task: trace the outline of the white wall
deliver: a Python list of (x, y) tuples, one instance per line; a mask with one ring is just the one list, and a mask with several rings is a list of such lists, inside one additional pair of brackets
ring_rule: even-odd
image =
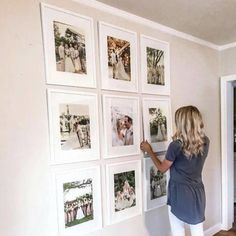
[[(49, 154), (48, 120), (47, 113), (45, 75), (39, 0), (23, 0), (15, 1), (1, 0), (0, 24), (1, 44), (1, 67), (0, 71), (1, 79), (0, 92), (1, 96), (0, 149), (0, 177), (1, 181), (0, 204), (0, 235), (9, 236), (56, 236), (56, 224), (55, 209), (50, 180), (50, 168), (48, 164)], [(158, 31), (140, 24), (125, 20), (107, 13), (69, 1), (57, 0), (48, 0), (47, 3), (92, 17), (96, 20), (101, 20), (166, 41), (170, 42), (171, 86), (172, 114), (180, 106), (190, 104), (197, 105), (204, 115), (206, 131), (211, 141), (210, 151), (204, 170), (204, 179), (207, 197), (207, 202), (205, 230), (221, 222), (220, 205), (221, 205), (220, 146), (219, 81), (219, 53), (214, 50)], [(166, 206), (144, 215), (138, 216), (118, 224), (103, 228), (102, 230), (90, 235), (117, 236), (135, 235), (140, 236), (168, 235), (169, 227)], [(99, 71), (98, 55), (97, 58), (97, 71)]]
[(224, 50), (220, 52), (220, 74), (223, 76), (227, 75), (236, 74), (236, 47), (232, 47), (234, 48), (231, 48)]

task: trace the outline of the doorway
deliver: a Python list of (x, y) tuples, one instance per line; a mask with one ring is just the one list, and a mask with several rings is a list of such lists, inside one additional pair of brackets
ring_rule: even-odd
[(233, 185), (234, 193), (234, 214), (233, 229), (236, 230), (236, 89), (235, 82), (233, 82), (234, 87), (233, 90), (233, 126), (234, 124), (233, 131), (233, 137), (234, 153), (234, 158), (233, 156), (234, 162), (234, 168), (233, 166), (234, 174), (234, 187)]
[(231, 229), (233, 225), (234, 219), (234, 158), (234, 99), (234, 88), (236, 84), (236, 75), (227, 76), (221, 77), (221, 156), (222, 164), (221, 162), (222, 170), (222, 229), (227, 230)]

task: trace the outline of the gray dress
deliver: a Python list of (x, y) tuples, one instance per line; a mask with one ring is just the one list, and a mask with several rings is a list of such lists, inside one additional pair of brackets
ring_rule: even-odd
[(178, 218), (184, 222), (190, 224), (197, 224), (203, 222), (205, 219), (205, 201), (206, 203), (204, 186), (202, 180), (202, 171), (204, 163), (208, 153), (209, 145), (209, 140), (206, 136), (205, 139), (204, 152), (202, 156), (193, 156), (190, 160), (185, 156), (182, 150), (182, 145), (180, 141), (175, 141), (171, 142), (168, 148), (166, 155), (166, 159), (173, 162), (173, 163), (170, 169), (170, 177), (168, 187), (168, 196), (167, 203), (171, 208), (171, 212)]

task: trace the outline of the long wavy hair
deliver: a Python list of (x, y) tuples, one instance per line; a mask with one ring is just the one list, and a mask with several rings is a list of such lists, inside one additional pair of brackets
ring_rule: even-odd
[(181, 141), (184, 154), (189, 158), (190, 158), (194, 155), (202, 155), (203, 153), (204, 141), (205, 134), (203, 130), (204, 126), (201, 113), (199, 111), (195, 106), (185, 106), (180, 108), (175, 112), (175, 116), (176, 132), (173, 137), (173, 140), (179, 140)]

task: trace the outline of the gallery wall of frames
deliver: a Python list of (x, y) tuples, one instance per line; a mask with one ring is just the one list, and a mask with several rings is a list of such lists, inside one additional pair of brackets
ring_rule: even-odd
[[(50, 145), (51, 153), (49, 163), (51, 167), (61, 165), (62, 171), (53, 173), (57, 206), (59, 236), (83, 235), (101, 228), (127, 219), (166, 204), (166, 198), (168, 174), (163, 174), (157, 171), (150, 158), (144, 155), (140, 150), (140, 142), (144, 139), (150, 142), (154, 151), (160, 154), (165, 152), (169, 143), (171, 135), (170, 82), (169, 53), (169, 44), (154, 38), (104, 22), (97, 22), (92, 18), (69, 11), (45, 4), (41, 4), (41, 11), (45, 59)], [(63, 170), (63, 166), (87, 162), (89, 167), (83, 168), (72, 168)], [(102, 204), (103, 194), (106, 194), (106, 215), (102, 210)], [(102, 186), (102, 179), (105, 175), (105, 186)], [(100, 69), (98, 74), (97, 69), (98, 63)], [(158, 155), (163, 159), (165, 155)], [(97, 48), (95, 41), (99, 44)]]

